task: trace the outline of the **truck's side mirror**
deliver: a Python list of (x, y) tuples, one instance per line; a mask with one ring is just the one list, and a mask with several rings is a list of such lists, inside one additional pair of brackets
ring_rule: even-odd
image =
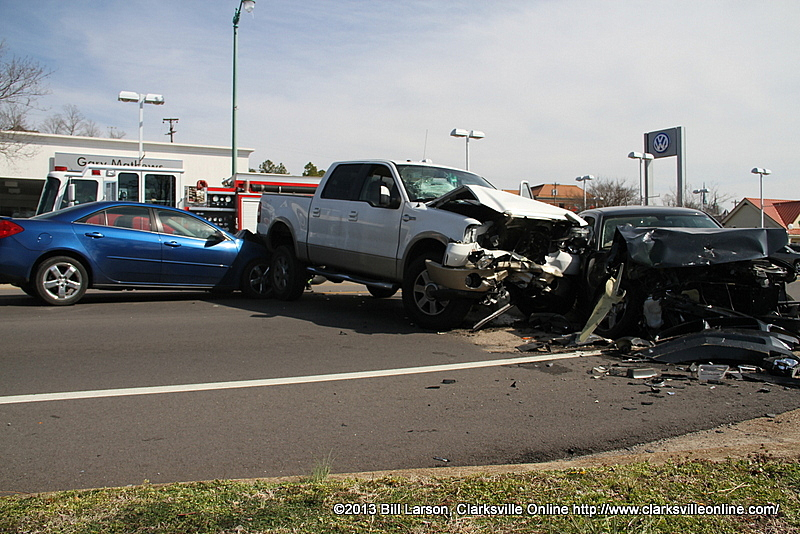
[(390, 191), (389, 187), (385, 185), (381, 185), (380, 188), (379, 206), (392, 209), (399, 208), (400, 202), (398, 197), (393, 198)]
[(390, 203), (391, 199), (390, 192), (389, 188), (385, 185), (381, 185), (380, 190), (379, 205), (382, 207), (388, 207)]

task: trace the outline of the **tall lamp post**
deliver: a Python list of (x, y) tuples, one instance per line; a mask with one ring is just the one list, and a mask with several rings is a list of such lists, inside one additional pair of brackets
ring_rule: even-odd
[(233, 18), (233, 69), (232, 76), (233, 80), (232, 91), (232, 153), (231, 174), (232, 180), (237, 172), (238, 149), (237, 148), (237, 124), (236, 120), (237, 112), (237, 68), (238, 46), (238, 25), (242, 9), (249, 13), (252, 12), (255, 6), (255, 0), (241, 0)]
[(469, 139), (481, 139), (485, 137), (484, 133), (480, 131), (460, 129), (456, 128), (451, 131), (450, 135), (454, 137), (462, 137), (466, 138), (466, 165), (465, 169), (469, 171)]
[(654, 159), (653, 155), (649, 153), (631, 152), (628, 154), (628, 158), (635, 159), (639, 159), (639, 183), (640, 201), (640, 205), (645, 205), (646, 201), (644, 192), (643, 179), (643, 165), (645, 161), (649, 161)]
[(701, 208), (704, 213), (706, 210), (706, 195), (709, 191), (704, 184), (703, 188), (694, 190), (693, 191), (694, 194), (700, 194), (702, 195), (701, 200)]
[(118, 96), (118, 100), (122, 102), (138, 102), (139, 106), (139, 127), (138, 150), (139, 165), (141, 164), (144, 156), (143, 145), (143, 111), (145, 103), (157, 105), (163, 105), (165, 102), (163, 96), (158, 94), (141, 94), (129, 91), (121, 91)]
[(760, 175), (759, 176), (760, 202), (760, 218), (761, 228), (765, 227), (764, 207), (763, 184), (763, 176), (772, 174), (769, 169), (759, 168), (752, 168), (751, 173)]
[(585, 176), (575, 178), (577, 182), (582, 182), (583, 188), (583, 210), (586, 210), (587, 206), (586, 197), (586, 190), (587, 186), (586, 182), (594, 179), (594, 175), (583, 175)]

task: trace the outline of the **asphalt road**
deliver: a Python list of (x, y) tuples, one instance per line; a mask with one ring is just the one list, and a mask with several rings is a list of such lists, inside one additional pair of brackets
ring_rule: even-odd
[(498, 464), (547, 460), (621, 447), (800, 407), (800, 392), (757, 383), (728, 381), (716, 387), (687, 380), (673, 380), (674, 387), (655, 392), (641, 381), (620, 376), (593, 378), (590, 370), (597, 365), (637, 366), (604, 355), (536, 362), (501, 360), (529, 357), (525, 352), (490, 353), (457, 333), (442, 334), (420, 331), (405, 318), (400, 299), (374, 300), (360, 286), (324, 284), (296, 302), (252, 301), (234, 295), (217, 299), (202, 293), (90, 292), (82, 303), (72, 307), (46, 307), (14, 288), (0, 285), (0, 494), (209, 479), (310, 475), (317, 465), (330, 465), (334, 473), (423, 467)]

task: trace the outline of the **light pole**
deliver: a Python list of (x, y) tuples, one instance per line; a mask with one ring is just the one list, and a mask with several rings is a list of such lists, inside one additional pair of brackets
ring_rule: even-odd
[(466, 165), (465, 169), (469, 171), (469, 139), (481, 139), (485, 137), (484, 133), (480, 131), (460, 129), (455, 128), (451, 131), (450, 135), (454, 137), (462, 137), (466, 138)]
[(581, 177), (576, 177), (576, 181), (582, 182), (583, 188), (583, 210), (586, 210), (587, 206), (586, 199), (586, 186), (587, 186), (586, 182), (594, 179), (594, 175), (585, 175)]
[(751, 173), (760, 175), (759, 176), (760, 202), (760, 218), (761, 228), (765, 227), (764, 207), (763, 186), (763, 175), (770, 175), (771, 171), (769, 169), (759, 168), (752, 168)]
[(701, 208), (704, 213), (706, 210), (706, 195), (709, 191), (704, 185), (702, 189), (699, 189), (693, 190), (694, 195), (695, 194), (700, 194), (702, 195), (701, 200)]
[(138, 150), (139, 164), (141, 164), (144, 156), (143, 145), (143, 111), (145, 103), (157, 105), (162, 105), (165, 103), (163, 95), (153, 94), (141, 94), (129, 91), (121, 91), (118, 96), (118, 100), (122, 102), (139, 102), (139, 135)]
[(237, 148), (237, 124), (236, 120), (237, 112), (237, 67), (238, 45), (238, 25), (242, 9), (249, 13), (253, 11), (256, 2), (253, 0), (241, 0), (233, 18), (233, 67), (232, 76), (233, 80), (232, 91), (232, 161), (231, 172), (232, 180), (237, 172), (238, 149)]
[(639, 183), (640, 201), (640, 205), (645, 205), (645, 200), (643, 182), (643, 167), (644, 161), (649, 161), (654, 159), (654, 155), (647, 153), (631, 152), (628, 154), (628, 158), (635, 159), (639, 159)]

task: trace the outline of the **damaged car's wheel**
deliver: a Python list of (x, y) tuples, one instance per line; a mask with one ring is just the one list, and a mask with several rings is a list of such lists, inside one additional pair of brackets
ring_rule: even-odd
[(425, 264), (426, 259), (441, 261), (432, 252), (418, 257), (411, 262), (405, 274), (402, 286), (402, 298), (405, 309), (415, 323), (426, 329), (443, 330), (454, 328), (460, 325), (471, 308), (471, 301), (453, 298), (448, 300), (437, 298), (434, 293), (440, 288), (430, 280)]
[(613, 305), (611, 309), (606, 316), (598, 325), (594, 333), (605, 338), (611, 339), (615, 339), (623, 336), (636, 334), (642, 318), (643, 308), (643, 299), (641, 296), (641, 292), (634, 287), (623, 287), (625, 294), (621, 301)]

